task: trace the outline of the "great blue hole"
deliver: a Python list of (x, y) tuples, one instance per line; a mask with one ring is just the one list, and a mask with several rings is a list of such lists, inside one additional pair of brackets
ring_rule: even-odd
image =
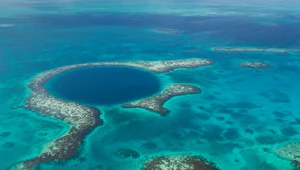
[(54, 77), (45, 84), (45, 87), (49, 93), (59, 98), (64, 100), (96, 105), (111, 105), (124, 103), (148, 97), (158, 93), (161, 89), (161, 83), (154, 73), (137, 68), (120, 66), (103, 66), (99, 67), (94, 67), (80, 68), (62, 73)]

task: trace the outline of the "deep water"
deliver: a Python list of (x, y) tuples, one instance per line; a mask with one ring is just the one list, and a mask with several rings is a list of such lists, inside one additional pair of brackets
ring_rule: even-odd
[(69, 101), (73, 101), (81, 103), (91, 104), (96, 105), (106, 105), (119, 104), (148, 97), (157, 93), (162, 89), (160, 81), (153, 73), (142, 70), (136, 68), (112, 66), (104, 66), (106, 67), (101, 67), (83, 68), (77, 69), (63, 73), (57, 76), (50, 80), (46, 85), (46, 87), (51, 94), (65, 100)]
[[(95, 102), (103, 105), (94, 104), (102, 112), (101, 117), (104, 121), (104, 125), (96, 129), (86, 137), (75, 158), (59, 163), (49, 163), (38, 168), (45, 170), (140, 170), (144, 160), (153, 155), (180, 154), (199, 154), (214, 162), (223, 170), (293, 170), (290, 162), (274, 155), (273, 149), (287, 142), (300, 140), (300, 53), (248, 53), (214, 52), (211, 47), (242, 47), (299, 49), (300, 43), (300, 1), (266, 0), (243, 1), (219, 0), (208, 1), (190, 0), (185, 1), (175, 0), (146, 1), (134, 0), (123, 1), (119, 0), (65, 1), (61, 0), (43, 1), (0, 0), (0, 170), (5, 169), (18, 162), (32, 157), (40, 153), (44, 145), (65, 133), (68, 127), (64, 122), (20, 108), (16, 110), (14, 106), (23, 105), (30, 92), (27, 85), (33, 77), (44, 71), (67, 65), (90, 62), (115, 61), (164, 60), (192, 58), (207, 58), (215, 61), (215, 65), (196, 69), (180, 69), (169, 73), (152, 76), (147, 73), (123, 68), (102, 68), (97, 71), (81, 69), (58, 76), (52, 80), (64, 84), (61, 88), (77, 95), (92, 97)], [(188, 83), (201, 87), (201, 94), (176, 97), (164, 104), (171, 112), (166, 116), (162, 117), (157, 114), (140, 109), (122, 109), (117, 105), (110, 104), (154, 94), (158, 89), (172, 83)], [(127, 85), (137, 85), (144, 88), (146, 83), (149, 91), (139, 91), (134, 95), (125, 95), (120, 98), (120, 94), (106, 96), (105, 100), (95, 93), (104, 90), (98, 87), (111, 84), (121, 74), (110, 77), (105, 77), (111, 74), (97, 74), (98, 80), (85, 76), (83, 80), (76, 76), (89, 71), (93, 73), (119, 71), (123, 70), (132, 81)], [(262, 60), (275, 67), (271, 69), (248, 69), (237, 66), (240, 62)], [(117, 150), (129, 148), (141, 154), (139, 159), (122, 159), (116, 155)], [(177, 29), (182, 31), (177, 35), (152, 32), (160, 28)], [(76, 86), (70, 85), (74, 81), (85, 90), (75, 91)], [(127, 93), (126, 87), (119, 84), (115, 88)], [(81, 97), (73, 100), (83, 101)], [(159, 79), (161, 86), (155, 83)], [(57, 96), (64, 96), (56, 91)], [(100, 81), (103, 77), (106, 81)]]

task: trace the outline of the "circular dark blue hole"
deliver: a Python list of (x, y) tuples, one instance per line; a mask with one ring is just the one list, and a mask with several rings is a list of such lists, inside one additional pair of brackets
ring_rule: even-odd
[(51, 94), (57, 97), (65, 100), (88, 104), (105, 105), (119, 104), (147, 97), (159, 92), (161, 89), (161, 84), (159, 80), (153, 73), (143, 70), (135, 68), (130, 67), (110, 66), (105, 66), (103, 67), (95, 67), (81, 68), (63, 73), (59, 75), (54, 77), (46, 83), (45, 87), (49, 92)]

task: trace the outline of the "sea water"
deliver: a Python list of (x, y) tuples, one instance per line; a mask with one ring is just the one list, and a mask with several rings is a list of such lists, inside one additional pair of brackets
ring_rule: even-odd
[[(64, 134), (69, 127), (65, 123), (24, 109), (10, 109), (14, 106), (22, 105), (30, 92), (27, 85), (31, 78), (44, 71), (67, 65), (90, 62), (182, 59), (189, 58), (207, 58), (216, 61), (213, 66), (196, 69), (181, 69), (168, 73), (161, 83), (189, 83), (201, 87), (201, 94), (173, 98), (164, 105), (172, 111), (166, 116), (161, 118), (158, 114), (138, 109), (122, 109), (115, 105), (99, 106), (104, 125), (96, 129), (84, 139), (84, 143), (75, 157), (60, 164), (54, 163), (43, 165), (39, 169), (76, 170), (88, 169), (121, 170), (141, 169), (144, 160), (153, 155), (199, 154), (214, 162), (223, 170), (273, 170), (292, 169), (290, 162), (278, 157), (270, 151), (286, 142), (299, 140), (300, 88), (300, 55), (296, 53), (285, 54), (277, 53), (242, 53), (212, 52), (211, 47), (243, 47), (299, 49), (300, 41), (299, 2), (273, 1), (202, 1), (125, 1), (30, 1), (26, 2), (14, 0), (0, 2), (0, 24), (7, 26), (0, 27), (0, 135), (0, 169), (6, 169), (18, 162), (38, 155), (46, 143)], [(240, 68), (238, 64), (243, 61), (257, 61), (262, 60), (271, 64), (275, 68), (262, 70)], [(130, 148), (142, 154), (139, 159), (121, 159), (114, 154), (121, 148)], [(173, 35), (154, 32), (150, 30), (164, 28), (181, 30), (181, 34)]]
[(46, 85), (46, 89), (52, 94), (57, 97), (64, 100), (96, 105), (109, 105), (120, 104), (149, 97), (157, 93), (161, 90), (161, 84), (159, 79), (153, 74), (149, 72), (139, 69), (127, 67), (113, 66), (107, 66), (101, 67), (84, 68), (71, 71), (68, 72), (55, 77)]

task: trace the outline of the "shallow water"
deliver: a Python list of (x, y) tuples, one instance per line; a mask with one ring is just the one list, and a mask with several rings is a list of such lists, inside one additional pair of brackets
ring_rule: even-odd
[[(215, 60), (215, 65), (196, 69), (183, 69), (157, 76), (164, 86), (171, 83), (188, 83), (201, 87), (201, 94), (173, 98), (164, 105), (172, 111), (164, 118), (157, 114), (139, 109), (122, 109), (117, 105), (96, 106), (103, 112), (104, 125), (94, 130), (85, 140), (76, 157), (61, 164), (53, 163), (42, 165), (39, 169), (76, 170), (88, 169), (121, 170), (140, 169), (147, 156), (171, 154), (199, 154), (216, 163), (223, 170), (287, 170), (292, 169), (290, 162), (279, 157), (269, 151), (287, 142), (300, 140), (300, 103), (300, 53), (250, 53), (212, 52), (211, 47), (242, 47), (299, 49), (300, 41), (299, 2), (271, 1), (234, 2), (230, 1), (206, 1), (200, 2), (158, 1), (138, 2), (133, 0), (127, 1), (115, 1), (92, 1), (88, 3), (81, 1), (3, 1), (0, 6), (0, 78), (0, 169), (6, 169), (20, 161), (30, 158), (40, 153), (44, 144), (64, 134), (68, 127), (65, 123), (24, 109), (11, 109), (11, 107), (23, 104), (30, 91), (27, 85), (31, 78), (44, 71), (67, 65), (89, 62), (112, 61), (162, 60), (192, 58), (205, 58)], [(243, 61), (257, 61), (261, 59), (275, 67), (271, 69), (248, 69), (239, 67), (238, 64)], [(114, 154), (119, 148), (131, 148), (142, 154), (139, 159), (121, 159)], [(180, 34), (174, 35), (152, 31), (159, 28), (177, 29), (181, 30)]]

